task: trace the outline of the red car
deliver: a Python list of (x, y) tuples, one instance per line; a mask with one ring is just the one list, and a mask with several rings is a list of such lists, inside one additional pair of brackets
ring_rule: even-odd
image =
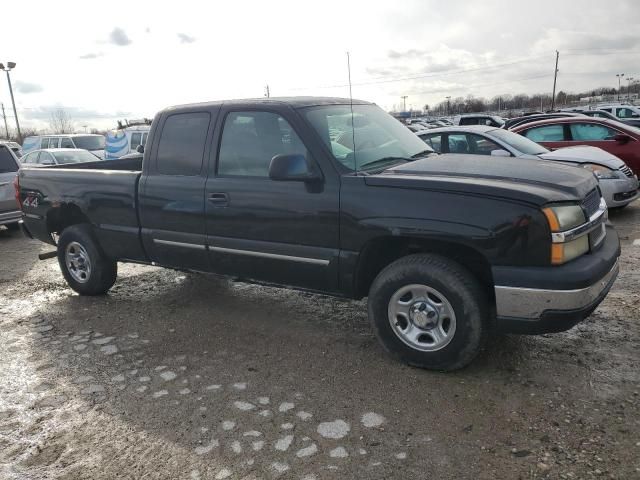
[(515, 127), (511, 130), (524, 136), (550, 149), (579, 145), (586, 145), (598, 147), (622, 159), (633, 171), (636, 175), (640, 175), (640, 128), (629, 126), (610, 120), (584, 116), (586, 117), (565, 117), (549, 119), (530, 123)]

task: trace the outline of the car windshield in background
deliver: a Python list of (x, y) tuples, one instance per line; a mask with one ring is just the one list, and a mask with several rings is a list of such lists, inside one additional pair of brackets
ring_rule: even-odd
[(402, 124), (375, 105), (353, 105), (353, 117), (350, 105), (333, 105), (308, 108), (304, 110), (306, 117), (328, 147), (337, 161), (351, 171), (375, 170), (405, 161), (409, 161), (434, 152), (418, 137)]
[(105, 137), (100, 135), (101, 136), (77, 136), (72, 138), (77, 148), (88, 150), (101, 150), (105, 148)]
[(81, 150), (79, 151), (65, 151), (51, 152), (55, 157), (58, 164), (66, 164), (99, 161), (100, 159), (88, 151)]
[(532, 155), (538, 155), (548, 153), (549, 150), (537, 143), (523, 136), (507, 130), (499, 129), (488, 132), (490, 135), (508, 144), (523, 154)]

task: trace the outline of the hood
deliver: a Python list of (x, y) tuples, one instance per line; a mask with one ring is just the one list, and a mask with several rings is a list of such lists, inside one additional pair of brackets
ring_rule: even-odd
[(597, 187), (597, 179), (590, 171), (549, 161), (531, 160), (523, 158), (449, 154), (429, 155), (429, 157), (393, 167), (379, 174), (365, 177), (367, 185), (440, 190), (506, 198), (541, 205), (549, 202), (582, 200), (588, 192)]
[(615, 170), (619, 169), (625, 165), (623, 161), (617, 157), (597, 147), (589, 146), (571, 146), (573, 147), (560, 148), (551, 152), (539, 155), (538, 157), (546, 160), (565, 161), (580, 164), (593, 163), (605, 166), (611, 169)]

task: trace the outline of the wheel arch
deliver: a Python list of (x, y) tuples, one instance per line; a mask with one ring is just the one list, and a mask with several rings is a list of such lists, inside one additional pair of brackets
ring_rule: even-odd
[(47, 213), (46, 220), (47, 230), (49, 234), (59, 234), (66, 228), (73, 225), (86, 223), (89, 224), (91, 223), (89, 219), (78, 205), (71, 203), (66, 203), (51, 209)]
[(356, 266), (354, 291), (357, 298), (361, 298), (367, 296), (372, 283), (376, 277), (386, 266), (403, 257), (418, 253), (428, 253), (437, 254), (456, 262), (466, 269), (479, 281), (486, 293), (490, 303), (495, 304), (494, 282), (490, 263), (483, 253), (468, 244), (454, 240), (419, 238), (407, 236), (382, 236), (369, 240), (361, 249)]

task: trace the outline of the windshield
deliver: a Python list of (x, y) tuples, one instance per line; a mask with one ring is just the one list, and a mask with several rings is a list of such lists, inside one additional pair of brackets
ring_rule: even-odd
[(523, 154), (532, 155), (538, 155), (550, 152), (545, 147), (519, 134), (507, 130), (498, 129), (488, 132), (490, 135), (506, 143)]
[(88, 162), (95, 161), (99, 161), (100, 159), (91, 153), (85, 150), (79, 150), (75, 151), (63, 151), (51, 152), (55, 157), (58, 164), (66, 164)]
[(350, 171), (356, 171), (382, 168), (403, 161), (409, 161), (420, 156), (434, 153), (423, 141), (397, 120), (375, 105), (353, 105), (353, 120), (350, 105), (331, 105), (304, 109), (305, 116), (328, 147), (337, 161)]
[(100, 135), (94, 136), (79, 136), (73, 137), (73, 141), (77, 148), (89, 150), (101, 150), (105, 148), (105, 137)]

